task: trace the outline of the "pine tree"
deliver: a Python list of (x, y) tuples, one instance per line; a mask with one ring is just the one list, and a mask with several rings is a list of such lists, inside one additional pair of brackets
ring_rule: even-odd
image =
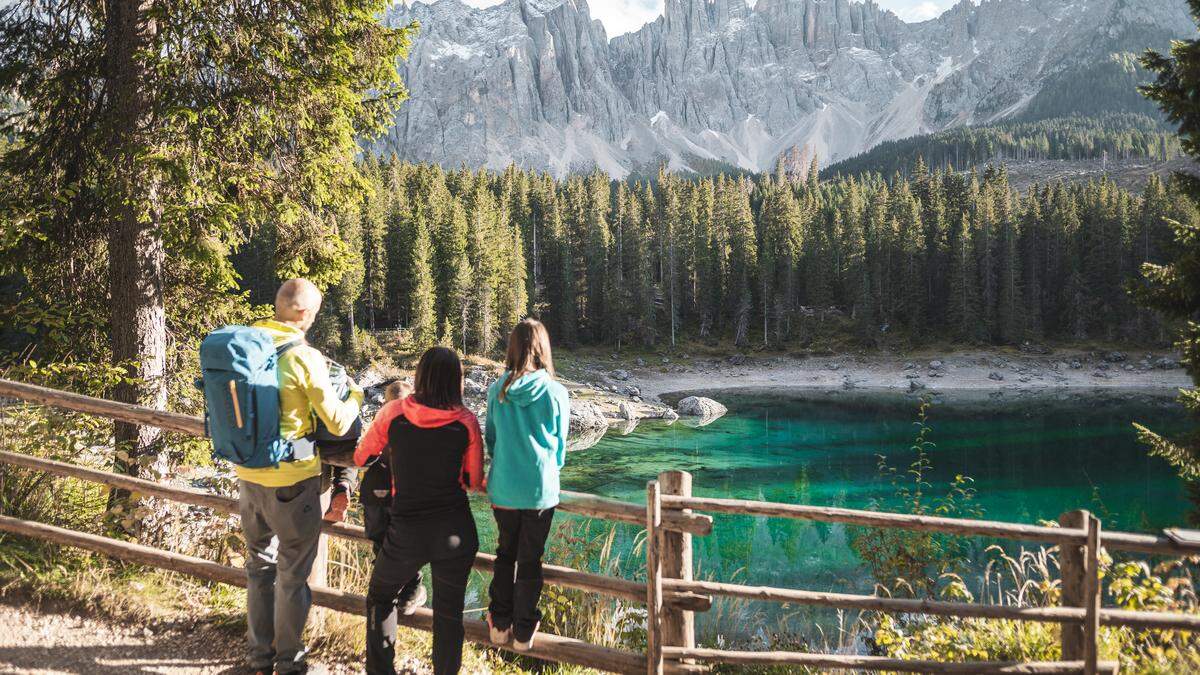
[(802, 245), (802, 214), (790, 183), (768, 185), (760, 211), (758, 271), (763, 317), (763, 341), (766, 346), (770, 335), (769, 318), (774, 316), (776, 341), (782, 341), (788, 332), (791, 316), (799, 300), (798, 269)]
[(1023, 207), (1019, 237), (1020, 241), (1019, 245), (1022, 264), (1022, 300), (1026, 317), (1025, 326), (1027, 336), (1041, 340), (1044, 336), (1042, 299), (1044, 295), (1045, 271), (1045, 240), (1044, 223), (1041, 211), (1039, 189), (1035, 184), (1027, 194)]
[(630, 199), (631, 214), (629, 223), (635, 239), (632, 249), (635, 262), (635, 306), (639, 311), (635, 321), (636, 329), (644, 346), (651, 347), (657, 343), (658, 335), (657, 306), (658, 290), (655, 280), (656, 266), (655, 262), (654, 239), (651, 222), (646, 214), (654, 208), (655, 201), (651, 188), (647, 185), (642, 199)]
[[(1142, 300), (1170, 316), (1188, 322), (1177, 343), (1184, 353), (1186, 366), (1194, 382), (1200, 382), (1200, 325), (1193, 320), (1200, 312), (1200, 233), (1200, 221), (1193, 218), (1172, 222), (1176, 240), (1171, 260), (1163, 265), (1148, 264), (1142, 269), (1150, 287), (1141, 293)], [(1200, 112), (1195, 103), (1195, 92), (1200, 89), (1200, 39), (1175, 41), (1168, 56), (1149, 51), (1143, 59), (1143, 65), (1156, 74), (1156, 81), (1142, 91), (1161, 107), (1169, 120), (1180, 127), (1184, 151), (1194, 159), (1200, 158)], [(1194, 525), (1200, 525), (1200, 436), (1193, 434), (1185, 438), (1171, 439), (1139, 426), (1140, 436), (1154, 454), (1168, 460), (1188, 482), (1189, 494), (1194, 509), (1188, 520)], [(1182, 190), (1195, 205), (1200, 205), (1200, 178), (1180, 175), (1176, 178)], [(1200, 416), (1200, 387), (1182, 392), (1181, 400), (1194, 416)], [(1200, 17), (1200, 0), (1189, 0), (1192, 17)]]
[(998, 282), (999, 286), (997, 317), (1000, 341), (1015, 345), (1026, 337), (1027, 316), (1024, 301), (1023, 274), (1019, 229), (1011, 215), (1004, 215), (998, 224), (997, 241)]
[(528, 309), (528, 297), (526, 293), (526, 266), (524, 258), (524, 245), (521, 234), (521, 228), (514, 224), (509, 226), (507, 236), (502, 233), (499, 244), (503, 253), (499, 259), (500, 267), (497, 282), (497, 318), (502, 331), (507, 331), (519, 321), (526, 316)]
[(891, 275), (894, 282), (894, 305), (897, 319), (902, 322), (909, 335), (916, 336), (925, 328), (924, 314), (927, 294), (927, 280), (924, 263), (925, 247), (924, 234), (921, 221), (921, 206), (906, 182), (901, 181), (891, 197), (891, 218), (895, 228), (895, 257)]
[(979, 322), (979, 295), (974, 236), (975, 230), (968, 215), (964, 213), (960, 216), (959, 225), (950, 229), (949, 238), (950, 255), (948, 277), (950, 303), (947, 309), (947, 319), (953, 335), (959, 340), (972, 343), (982, 337)]
[(666, 332), (673, 347), (676, 342), (676, 331), (678, 323), (679, 289), (677, 244), (677, 230), (680, 224), (682, 213), (678, 180), (660, 168), (658, 184), (659, 192), (657, 222), (656, 230), (658, 234), (660, 262), (660, 285), (663, 295), (667, 325)]
[(700, 251), (698, 264), (697, 283), (700, 299), (699, 336), (706, 337), (716, 328), (722, 313), (728, 255), (728, 237), (724, 221), (717, 216), (717, 191), (712, 179), (705, 179), (701, 184), (698, 198), (700, 227), (697, 232), (697, 247)]
[(735, 182), (731, 181), (725, 183), (725, 216), (729, 233), (730, 250), (729, 259), (729, 296), (732, 306), (733, 339), (736, 346), (744, 347), (748, 342), (755, 282), (754, 275), (758, 262), (758, 254), (754, 223), (749, 200), (749, 186), (743, 177)]
[(384, 244), (388, 269), (392, 271), (385, 280), (385, 296), (383, 306), (387, 328), (395, 328), (406, 322), (407, 316), (406, 298), (408, 297), (411, 279), (402, 266), (408, 255), (404, 240), (405, 223), (412, 217), (409, 182), (412, 167), (408, 164), (396, 161), (394, 155), (385, 177), (386, 190), (390, 197), (389, 207), (385, 222)]
[(586, 184), (586, 205), (584, 245), (584, 255), (586, 275), (586, 288), (585, 315), (591, 342), (600, 343), (606, 336), (605, 314), (607, 306), (606, 298), (611, 277), (609, 267), (609, 250), (611, 242), (610, 226), (608, 221), (610, 212), (610, 181), (606, 174), (595, 172), (588, 177)]
[(409, 222), (409, 230), (407, 239), (410, 243), (408, 263), (405, 267), (409, 272), (411, 279), (411, 293), (408, 299), (409, 325), (412, 331), (414, 345), (418, 351), (435, 344), (437, 340), (437, 322), (435, 304), (435, 289), (432, 270), (432, 247), (428, 219), (424, 208), (419, 207), (417, 212)]
[(362, 209), (361, 226), (361, 244), (358, 248), (363, 274), (361, 299), (367, 327), (373, 330), (377, 328), (377, 320), (382, 318), (387, 301), (388, 255), (386, 244), (388, 221), (392, 198), (388, 193), (384, 174), (390, 168), (372, 160), (366, 164), (364, 173), (371, 187)]
[(870, 327), (885, 330), (892, 318), (891, 295), (891, 280), (894, 222), (888, 219), (888, 207), (890, 195), (886, 185), (881, 185), (871, 197), (864, 221), (864, 238), (865, 260), (867, 267), (867, 277), (870, 281), (867, 297), (871, 305), (868, 314), (875, 324)]
[(480, 172), (470, 183), (465, 202), (468, 214), (467, 256), (473, 271), (472, 285), (469, 294), (470, 315), (468, 345), (475, 353), (490, 354), (495, 346), (499, 333), (497, 310), (497, 287), (500, 281), (501, 259), (508, 247), (501, 245), (506, 223), (499, 204), (487, 185), (484, 173)]
[(465, 353), (471, 313), (470, 292), (473, 286), (473, 270), (468, 257), (468, 227), (466, 211), (459, 199), (452, 199), (448, 217), (441, 236), (441, 245), (443, 261), (438, 275), (442, 285), (438, 292), (445, 304), (444, 319), (446, 344), (456, 346)]
[(578, 320), (576, 300), (576, 278), (571, 237), (562, 216), (562, 209), (554, 188), (551, 184), (543, 193), (545, 197), (543, 216), (543, 229), (545, 242), (544, 269), (546, 306), (543, 310), (557, 342), (568, 346), (576, 343)]

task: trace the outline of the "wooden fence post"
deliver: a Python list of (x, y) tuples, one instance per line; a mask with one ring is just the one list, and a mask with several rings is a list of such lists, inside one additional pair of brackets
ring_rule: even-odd
[[(691, 534), (664, 530), (661, 534), (661, 549), (662, 577), (667, 578), (693, 581), (693, 554)], [(695, 647), (694, 613), (667, 606), (662, 615), (662, 644), (666, 646), (690, 648)], [(658, 480), (662, 494), (688, 497), (692, 495), (692, 474), (682, 471), (666, 471), (659, 474)], [(682, 514), (692, 514), (691, 509), (681, 509)]]
[(1099, 626), (1099, 615), (1102, 599), (1100, 575), (1100, 538), (1101, 522), (1096, 516), (1089, 514), (1087, 521), (1087, 541), (1085, 557), (1085, 589), (1084, 596), (1086, 617), (1083, 626), (1084, 637), (1083, 654), (1085, 675), (1096, 675), (1098, 670)]
[(1082, 608), (1085, 612), (1085, 621), (1081, 623), (1064, 623), (1061, 628), (1062, 660), (1067, 661), (1084, 661), (1084, 672), (1090, 675), (1097, 672), (1098, 622), (1101, 596), (1099, 578), (1099, 554), (1100, 524), (1098, 519), (1086, 510), (1077, 510), (1062, 514), (1059, 519), (1061, 527), (1086, 531), (1088, 542), (1084, 545), (1072, 545), (1064, 544), (1060, 546), (1060, 565), (1062, 584), (1062, 606)]
[(647, 487), (647, 506), (646, 516), (647, 530), (646, 543), (647, 583), (647, 671), (649, 675), (661, 675), (664, 671), (664, 662), (662, 648), (662, 567), (660, 551), (661, 542), (660, 531), (662, 513), (661, 509), (660, 488), (658, 481), (649, 481)]

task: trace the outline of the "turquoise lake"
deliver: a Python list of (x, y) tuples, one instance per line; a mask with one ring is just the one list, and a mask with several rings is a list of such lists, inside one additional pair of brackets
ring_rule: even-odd
[[(912, 459), (918, 400), (907, 395), (802, 391), (725, 390), (708, 394), (729, 407), (729, 415), (697, 429), (681, 424), (644, 423), (627, 436), (612, 430), (597, 446), (570, 454), (563, 476), (564, 488), (633, 501), (644, 501), (646, 482), (663, 469), (682, 469), (694, 474), (694, 494), (789, 503), (862, 508), (892, 495), (892, 485), (878, 476), (878, 455), (886, 455), (893, 466), (906, 468)], [(972, 478), (983, 518), (1031, 524), (1079, 507), (1099, 514), (1106, 529), (1147, 531), (1183, 524), (1188, 507), (1182, 484), (1163, 460), (1148, 457), (1130, 424), (1135, 420), (1167, 433), (1185, 430), (1188, 422), (1181, 408), (1166, 395), (1093, 393), (1067, 395), (946, 397), (929, 407), (928, 422), (936, 448), (931, 452), (930, 493), (941, 494), (958, 473)], [(869, 591), (874, 583), (850, 545), (846, 526), (716, 514), (713, 534), (694, 538), (696, 577), (811, 590)], [(617, 553), (634, 560), (638, 527), (618, 527)], [(494, 524), (485, 510), (478, 519), (486, 551), (494, 540)]]

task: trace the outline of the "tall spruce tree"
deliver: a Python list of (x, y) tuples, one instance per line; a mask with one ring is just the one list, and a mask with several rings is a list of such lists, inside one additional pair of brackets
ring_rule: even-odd
[(744, 178), (725, 182), (724, 210), (729, 236), (729, 298), (731, 302), (733, 334), (734, 344), (740, 347), (747, 346), (753, 309), (753, 297), (755, 286), (755, 272), (758, 265), (758, 243), (755, 236), (755, 225), (750, 203), (750, 186)]
[[(1150, 286), (1141, 293), (1143, 301), (1171, 316), (1187, 321), (1177, 343), (1184, 355), (1186, 367), (1194, 382), (1200, 383), (1200, 282), (1200, 221), (1190, 219), (1171, 222), (1176, 236), (1170, 260), (1163, 264), (1147, 263), (1142, 270)], [(1169, 56), (1149, 51), (1143, 59), (1143, 66), (1156, 74), (1156, 82), (1143, 88), (1143, 92), (1160, 106), (1170, 121), (1178, 125), (1184, 151), (1193, 158), (1200, 159), (1200, 109), (1196, 104), (1196, 92), (1200, 90), (1200, 40), (1192, 39), (1174, 42)], [(1139, 425), (1139, 433), (1153, 454), (1168, 460), (1188, 482), (1189, 494), (1194, 506), (1189, 519), (1194, 526), (1200, 526), (1200, 431), (1177, 438), (1168, 438)], [(1176, 176), (1184, 193), (1195, 203), (1200, 205), (1200, 179), (1189, 175)], [(1182, 392), (1181, 401), (1196, 417), (1200, 417), (1200, 386)], [(1188, 0), (1193, 16), (1200, 20), (1200, 0)]]
[[(94, 2), (17, 0), (0, 9), (0, 89), (19, 102), (0, 120), (0, 135), (11, 142), (0, 163), (5, 189), (0, 201), (3, 221), (10, 224), (0, 248), (2, 274), (25, 279), (48, 317), (72, 312), (75, 299), (107, 308), (79, 328), (96, 335), (96, 351), (72, 357), (114, 364), (128, 374), (110, 392), (116, 400), (163, 409), (177, 369), (168, 368), (169, 350), (189, 354), (238, 286), (229, 253), (262, 228), (270, 225), (278, 276), (306, 275), (325, 287), (343, 274), (349, 255), (335, 231), (334, 212), (366, 187), (354, 160), (358, 137), (381, 131), (404, 94), (394, 63), (408, 48), (409, 29), (385, 27), (379, 20), (388, 6), (383, 0), (265, 3), (250, 11), (193, 3), (155, 3), (132, 0)], [(140, 464), (162, 473), (167, 467), (158, 429), (120, 422), (114, 429), (120, 471), (137, 474)], [(86, 298), (75, 292), (54, 293), (68, 279), (78, 289), (80, 280), (70, 270), (95, 270)], [(76, 344), (91, 343), (80, 333)]]

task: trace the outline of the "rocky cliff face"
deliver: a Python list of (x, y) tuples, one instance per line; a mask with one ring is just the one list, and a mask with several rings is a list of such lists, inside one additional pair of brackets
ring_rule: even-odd
[(983, 0), (980, 5), (964, 0), (935, 20), (908, 25), (870, 0), (759, 0), (752, 10), (744, 0), (666, 0), (663, 17), (635, 32), (609, 40), (601, 24), (590, 18), (587, 0), (512, 0), (481, 10), (452, 0), (430, 4), (397, 5), (386, 19), (395, 26), (418, 20), (422, 32), (401, 72), (412, 93), (391, 130), (374, 148), (409, 160), (501, 168), (511, 163), (561, 174), (598, 168), (618, 177), (667, 162), (672, 170), (689, 171), (715, 161), (754, 171), (770, 169), (779, 153), (800, 147), (826, 164), (861, 152), (881, 142), (964, 124), (984, 123), (1017, 115), (1053, 79), (1121, 50), (1137, 51), (1193, 29), (1184, 0)]

